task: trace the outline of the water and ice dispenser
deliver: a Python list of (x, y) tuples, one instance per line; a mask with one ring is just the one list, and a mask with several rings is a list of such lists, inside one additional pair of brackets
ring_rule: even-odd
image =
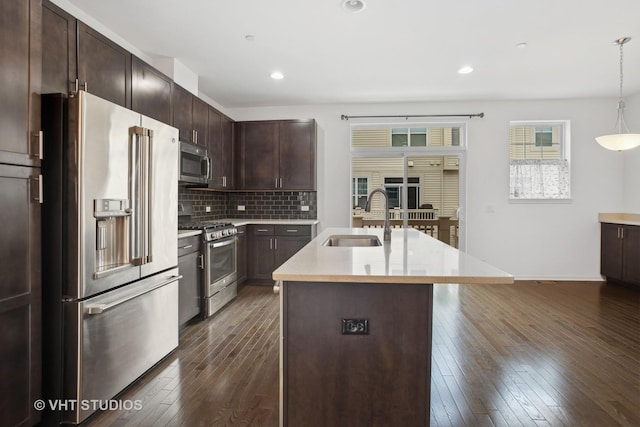
[(131, 263), (130, 247), (131, 225), (131, 212), (128, 199), (96, 199), (94, 202), (94, 216), (96, 219), (96, 252), (96, 273), (104, 273)]

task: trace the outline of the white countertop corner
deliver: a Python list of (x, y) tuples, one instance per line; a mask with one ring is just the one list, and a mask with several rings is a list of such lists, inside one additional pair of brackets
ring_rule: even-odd
[(425, 234), (413, 229), (392, 229), (391, 242), (377, 247), (327, 247), (322, 244), (332, 235), (376, 235), (382, 242), (384, 230), (371, 228), (330, 228), (325, 230), (275, 271), (272, 276), (274, 280), (320, 282), (400, 283), (421, 284), (447, 283), (484, 284), (510, 284), (514, 282), (513, 276), (503, 271)]

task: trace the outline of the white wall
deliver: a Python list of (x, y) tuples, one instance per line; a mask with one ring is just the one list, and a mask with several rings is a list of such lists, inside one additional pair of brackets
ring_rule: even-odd
[[(640, 147), (627, 152), (621, 153), (625, 160), (624, 169), (625, 173), (624, 180), (624, 200), (623, 211), (627, 213), (635, 213), (640, 214)], [(640, 133), (640, 93), (626, 99), (625, 120), (629, 128), (632, 133)]]
[[(340, 120), (340, 114), (354, 115), (472, 113), (485, 112), (485, 119), (469, 119), (467, 194), (467, 252), (511, 273), (518, 278), (599, 280), (599, 212), (618, 212), (640, 203), (626, 200), (633, 196), (637, 200), (639, 193), (624, 189), (625, 180), (639, 180), (624, 173), (626, 154), (603, 150), (594, 140), (595, 136), (608, 132), (615, 121), (615, 99), (577, 99), (579, 100), (425, 103), (302, 106), (241, 109), (229, 109), (228, 114), (236, 120), (290, 119), (314, 117), (318, 122), (319, 131), (318, 152), (318, 214), (322, 227), (349, 226), (349, 179), (350, 169), (349, 122)], [(509, 202), (508, 132), (510, 120), (546, 120), (550, 119), (570, 119), (572, 132), (572, 200), (568, 202), (538, 203)]]

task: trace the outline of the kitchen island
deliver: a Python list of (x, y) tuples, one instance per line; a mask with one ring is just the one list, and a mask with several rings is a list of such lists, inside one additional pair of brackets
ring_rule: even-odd
[[(383, 242), (383, 229), (330, 228), (324, 231), (272, 274), (281, 297), (280, 423), (284, 426), (345, 425), (358, 426), (429, 426), (431, 353), (433, 283), (450, 283), (484, 285), (514, 283), (511, 275), (413, 229), (394, 229), (389, 242)], [(363, 244), (369, 237), (378, 238), (379, 246), (326, 246), (327, 241), (337, 244)]]

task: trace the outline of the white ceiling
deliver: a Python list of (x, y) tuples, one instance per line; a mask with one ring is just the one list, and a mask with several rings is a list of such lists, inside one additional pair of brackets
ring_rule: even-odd
[[(640, 93), (640, 0), (366, 0), (367, 8), (356, 15), (343, 11), (338, 0), (68, 0), (145, 53), (175, 58), (199, 75), (199, 90), (226, 108), (332, 103), (571, 98), (618, 96), (619, 50), (611, 41), (624, 36), (634, 37), (624, 48), (624, 95)], [(457, 70), (464, 65), (470, 65), (476, 70), (470, 75), (458, 75)], [(278, 82), (268, 77), (273, 70), (281, 70), (286, 77)], [(526, 49), (515, 48), (521, 42), (529, 43)], [(245, 35), (254, 35), (254, 41), (246, 41)]]

